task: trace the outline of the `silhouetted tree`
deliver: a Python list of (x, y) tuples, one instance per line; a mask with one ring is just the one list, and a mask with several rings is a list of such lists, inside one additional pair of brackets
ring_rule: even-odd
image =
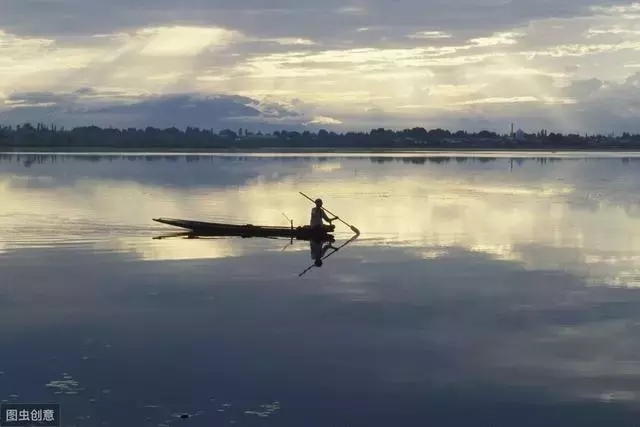
[(454, 132), (440, 128), (428, 130), (418, 127), (396, 131), (380, 127), (368, 131), (339, 133), (322, 129), (315, 133), (309, 130), (303, 132), (282, 130), (276, 131), (268, 139), (259, 131), (254, 134), (241, 128), (242, 138), (237, 142), (239, 134), (230, 129), (225, 129), (216, 134), (213, 129), (202, 129), (191, 127), (181, 130), (175, 127), (160, 129), (154, 127), (117, 129), (111, 127), (104, 129), (94, 126), (77, 127), (69, 130), (52, 125), (24, 123), (15, 127), (0, 125), (0, 147), (63, 147), (135, 149), (166, 148), (213, 148), (217, 149), (241, 146), (249, 148), (272, 147), (317, 147), (346, 148), (350, 147), (371, 148), (409, 148), (427, 145), (446, 149), (452, 143), (458, 148), (502, 148), (506, 147), (592, 149), (640, 149), (640, 134), (623, 133), (620, 138), (611, 138), (600, 135), (582, 136), (574, 133), (566, 135), (542, 130), (536, 133), (526, 134), (524, 140), (517, 140), (485, 130), (475, 134), (461, 130)]

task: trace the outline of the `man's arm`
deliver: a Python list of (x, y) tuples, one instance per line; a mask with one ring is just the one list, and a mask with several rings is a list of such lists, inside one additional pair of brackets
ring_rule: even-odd
[(331, 219), (329, 218), (323, 208), (322, 213), (324, 220), (330, 223), (333, 221), (338, 219), (338, 217), (336, 215), (335, 217)]

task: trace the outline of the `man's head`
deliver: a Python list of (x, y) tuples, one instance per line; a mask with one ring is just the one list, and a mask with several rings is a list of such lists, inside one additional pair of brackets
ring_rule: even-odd
[(321, 199), (316, 199), (315, 201), (316, 207), (321, 208), (323, 203)]

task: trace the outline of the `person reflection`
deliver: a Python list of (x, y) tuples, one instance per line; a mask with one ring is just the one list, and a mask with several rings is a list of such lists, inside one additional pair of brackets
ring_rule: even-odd
[(331, 241), (323, 245), (324, 242), (321, 240), (310, 240), (311, 257), (315, 262), (315, 266), (320, 267), (323, 265), (322, 259), (326, 253), (329, 249), (333, 249), (335, 252), (339, 248), (334, 247)]

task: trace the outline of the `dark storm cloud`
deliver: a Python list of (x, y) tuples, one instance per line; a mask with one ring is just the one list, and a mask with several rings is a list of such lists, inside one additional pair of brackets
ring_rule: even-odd
[(55, 123), (70, 126), (92, 125), (126, 127), (144, 127), (149, 126), (163, 128), (171, 127), (184, 128), (190, 126), (194, 127), (218, 129), (250, 125), (279, 129), (283, 127), (273, 123), (284, 121), (292, 126), (301, 125), (307, 120), (303, 115), (289, 107), (274, 103), (262, 103), (247, 97), (223, 95), (215, 96), (201, 96), (193, 94), (175, 94), (149, 97), (133, 103), (120, 105), (102, 105), (85, 101), (78, 92), (88, 93), (97, 93), (93, 89), (84, 88), (75, 93), (65, 94), (58, 94), (46, 92), (36, 93), (17, 93), (10, 95), (9, 99), (20, 106), (12, 106), (4, 112), (0, 112), (0, 124), (19, 124), (31, 122)]

